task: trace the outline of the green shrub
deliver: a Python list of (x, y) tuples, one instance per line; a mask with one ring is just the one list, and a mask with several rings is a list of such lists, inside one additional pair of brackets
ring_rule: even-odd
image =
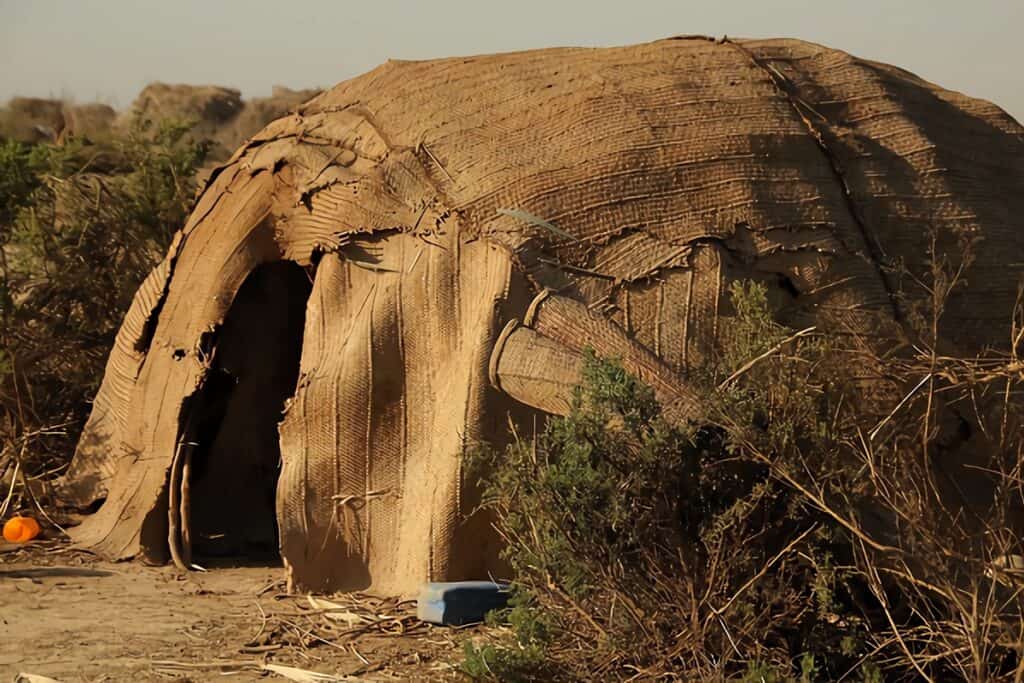
[(514, 647), (486, 644), (478, 645), (468, 640), (464, 645), (463, 660), (459, 670), (473, 680), (526, 681), (550, 679), (551, 673), (545, 662), (542, 650), (534, 646)]
[[(626, 372), (619, 363), (589, 356), (585, 363), (582, 383), (567, 418), (552, 418), (534, 441), (517, 441), (505, 453), (483, 452), (476, 463), (487, 473), (485, 503), (497, 512), (517, 588), (531, 597), (550, 623), (547, 642), (517, 628), (512, 651), (524, 648), (556, 649), (555, 666), (569, 677), (614, 677), (672, 671), (741, 673), (749, 660), (799, 675), (799, 656), (812, 650), (838, 667), (851, 661), (837, 645), (850, 626), (835, 627), (804, 606), (837, 582), (835, 569), (828, 561), (832, 540), (817, 511), (811, 510), (769, 475), (769, 468), (745, 455), (734, 434), (713, 425), (672, 425), (665, 421), (652, 391)], [(765, 424), (756, 437), (777, 450), (794, 449), (799, 435), (810, 432), (829, 444), (829, 429), (820, 419), (828, 413), (820, 386), (793, 382), (785, 394), (765, 395), (762, 375), (787, 376), (792, 368), (751, 367), (743, 382), (732, 382), (720, 395), (721, 408), (744, 424)], [(709, 385), (790, 335), (767, 315), (764, 290), (752, 285), (735, 289), (734, 343), (726, 350), (721, 372), (708, 374)], [(821, 362), (825, 347), (818, 339), (796, 339), (801, 354)], [(735, 639), (742, 636), (750, 651), (737, 653)], [(819, 611), (829, 617), (836, 606), (829, 600)], [(797, 544), (776, 561), (772, 559), (796, 539)]]

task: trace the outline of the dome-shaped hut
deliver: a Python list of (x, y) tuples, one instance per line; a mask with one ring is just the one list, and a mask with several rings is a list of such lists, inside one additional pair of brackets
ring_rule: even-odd
[(686, 377), (704, 362), (729, 319), (726, 285), (734, 279), (763, 280), (788, 319), (846, 332), (869, 344), (895, 344), (904, 321), (899, 272), (924, 273), (932, 247), (955, 250), (965, 239), (975, 243), (968, 287), (948, 302), (943, 339), (966, 353), (1001, 341), (1024, 263), (1024, 129), (995, 105), (942, 89), (899, 69), (795, 40), (734, 41), (687, 37), (612, 49), (558, 49), (420, 62), (391, 62), (329, 90), (257, 134), (215, 172), (165, 258), (142, 285), (124, 321), (64, 489), (76, 503), (105, 502), (73, 532), (77, 542), (112, 558), (188, 559), (189, 549), (217, 537), (278, 546), (294, 582), (309, 587), (409, 593), (420, 581), (486, 577), (497, 543), (485, 520), (470, 515), (475, 490), (464, 474), (461, 455), (473, 441), (505, 435), (509, 414), (523, 420), (532, 411), (563, 412), (585, 346), (616, 357), (652, 384), (676, 416), (700, 414)]

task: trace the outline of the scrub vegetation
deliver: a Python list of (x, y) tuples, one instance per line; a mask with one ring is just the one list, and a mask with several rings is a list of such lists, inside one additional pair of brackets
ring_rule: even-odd
[[(942, 357), (927, 336), (958, 280), (954, 266), (936, 263), (916, 317), (922, 335), (913, 356), (897, 359), (855, 357), (844, 340), (776, 324), (762, 285), (736, 282), (730, 294), (736, 313), (714, 369), (701, 379), (708, 409), (701, 424), (667, 424), (651, 390), (626, 373), (615, 360), (590, 357), (570, 415), (551, 419), (536, 439), (518, 438), (502, 452), (482, 448), (473, 457), (507, 548), (515, 598), (509, 609), (490, 618), (504, 625), (496, 639), (467, 646), (463, 670), (473, 678), (499, 680), (596, 680), (673, 677), (684, 680), (799, 681), (959, 680), (1018, 681), (1024, 672), (1019, 515), (1023, 503), (1018, 344), (1021, 338), (1021, 310), (1015, 311), (1010, 331), (1014, 354), (964, 360)], [(905, 396), (883, 417), (865, 425), (865, 395), (852, 370), (880, 366)]]

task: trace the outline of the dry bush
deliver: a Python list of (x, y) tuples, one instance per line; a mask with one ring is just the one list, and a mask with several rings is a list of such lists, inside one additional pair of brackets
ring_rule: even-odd
[[(610, 360), (591, 359), (570, 416), (552, 419), (534, 439), (518, 439), (502, 454), (483, 449), (475, 458), (512, 567), (516, 602), (501, 618), (510, 628), (500, 644), (469, 648), (463, 670), (475, 678), (592, 680), (666, 677), (685, 680), (1022, 680), (1024, 554), (1018, 541), (1024, 500), (1019, 343), (1024, 335), (1024, 310), (1014, 312), (1009, 354), (960, 360), (936, 352), (943, 303), (959, 282), (959, 269), (940, 262), (933, 269), (916, 315), (921, 333), (912, 353), (886, 360), (809, 330), (795, 332), (773, 322), (762, 287), (740, 284), (731, 291), (736, 313), (718, 365), (703, 378), (708, 414), (700, 425), (670, 425), (663, 419), (651, 392)], [(898, 393), (880, 417), (864, 410), (864, 389), (849, 376), (854, 366), (881, 368)]]
[(66, 466), (102, 375), (105, 360), (123, 316), (138, 285), (161, 257), (173, 232), (183, 224), (195, 193), (194, 176), (206, 149), (187, 140), (188, 124), (168, 123), (156, 125), (139, 119), (126, 136), (92, 145), (72, 138), (61, 144), (0, 141), (0, 414), (0, 452), (1, 514), (32, 502), (17, 496), (42, 489), (18, 484), (52, 478)]

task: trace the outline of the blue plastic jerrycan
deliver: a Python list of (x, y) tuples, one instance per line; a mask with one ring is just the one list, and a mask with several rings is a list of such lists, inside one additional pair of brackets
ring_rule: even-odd
[(422, 586), (417, 601), (417, 616), (420, 620), (431, 623), (456, 626), (483, 621), (487, 611), (504, 608), (508, 604), (509, 592), (509, 585), (488, 581), (462, 581), (458, 582), (439, 582), (427, 583)]

